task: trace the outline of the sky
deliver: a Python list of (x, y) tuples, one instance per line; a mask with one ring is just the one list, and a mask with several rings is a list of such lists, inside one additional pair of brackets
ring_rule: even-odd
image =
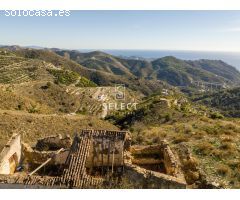
[(5, 45), (13, 45), (30, 46), (34, 45), (44, 47), (54, 47), (70, 49), (128, 49), (151, 50), (185, 50), (208, 51), (219, 51), (240, 52), (240, 11), (71, 11), (70, 17), (7, 17), (1, 14), (0, 17), (0, 44)]

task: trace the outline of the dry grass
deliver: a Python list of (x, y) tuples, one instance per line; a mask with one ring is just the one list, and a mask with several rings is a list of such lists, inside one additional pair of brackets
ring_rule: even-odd
[(209, 155), (214, 148), (214, 146), (210, 143), (206, 141), (204, 142), (202, 142), (195, 146), (195, 150), (196, 154), (201, 155), (205, 155), (203, 156), (208, 155)]
[(183, 135), (178, 135), (180, 136), (176, 136), (173, 140), (173, 142), (172, 140), (173, 144), (178, 144), (184, 142), (188, 142), (189, 140), (189, 138), (188, 137)]
[[(197, 165), (198, 167), (208, 180), (215, 182), (226, 184), (226, 187), (235, 188), (240, 188), (240, 166), (238, 161), (240, 160), (240, 119), (213, 120), (205, 117), (200, 118), (189, 120), (188, 123), (179, 121), (172, 124), (161, 124), (160, 126), (150, 127), (145, 127), (138, 122), (138, 125), (145, 134), (143, 143), (150, 140), (154, 143), (157, 143), (161, 139), (165, 139), (169, 141), (172, 148), (177, 150), (179, 145), (186, 143), (190, 151), (196, 160), (198, 160)], [(193, 171), (190, 170), (191, 164), (183, 163), (184, 168), (190, 167), (188, 171), (187, 169), (185, 174), (188, 179), (189, 183), (193, 183), (194, 179), (197, 178), (197, 174)], [(190, 173), (186, 172), (190, 171)]]
[(231, 170), (227, 165), (221, 164), (219, 166), (218, 165), (216, 170), (218, 174), (218, 175), (222, 176), (226, 176), (230, 174)]
[(227, 151), (232, 151), (230, 152), (235, 151), (237, 150), (236, 144), (232, 142), (223, 142), (221, 146), (220, 145), (220, 149)]
[(75, 133), (82, 129), (109, 129), (118, 130), (118, 128), (111, 124), (105, 121), (100, 120), (94, 117), (88, 116), (79, 115), (75, 116), (61, 115), (47, 115), (37, 114), (39, 115), (34, 114), (24, 113), (20, 111), (0, 111), (0, 148), (4, 145), (11, 136), (13, 132), (19, 132), (23, 133), (23, 140), (26, 142), (33, 143), (39, 138), (45, 137), (51, 135), (62, 134), (64, 135), (69, 134), (73, 136)]

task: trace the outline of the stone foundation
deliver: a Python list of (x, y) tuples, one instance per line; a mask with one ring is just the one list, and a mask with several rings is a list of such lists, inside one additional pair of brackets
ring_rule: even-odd
[(152, 171), (144, 169), (136, 165), (129, 164), (125, 164), (125, 171), (126, 175), (131, 183), (138, 183), (138, 185), (141, 185), (143, 189), (184, 189), (186, 188), (186, 184), (185, 180), (180, 179), (173, 176), (170, 176), (165, 174)]
[[(114, 178), (119, 179), (123, 175), (128, 178), (130, 182), (141, 184), (141, 188), (186, 188), (186, 182), (179, 166), (178, 160), (174, 155), (167, 142), (163, 141), (158, 145), (142, 146), (130, 146), (131, 140), (130, 133), (123, 131), (93, 130), (83, 130), (76, 135), (73, 140), (69, 137), (63, 138), (60, 136), (54, 136), (39, 140), (35, 148), (21, 142), (20, 135), (14, 135), (1, 153), (0, 168), (0, 174), (8, 174), (6, 175), (0, 175), (0, 184), (11, 184), (13, 188), (47, 188), (90, 188), (99, 187), (104, 183), (110, 183)], [(14, 173), (20, 162), (21, 156), (23, 161), (20, 166), (25, 170), (21, 172)], [(26, 166), (30, 166), (28, 170)]]
[(130, 152), (125, 155), (125, 160), (128, 160), (125, 164), (126, 170), (127, 175), (130, 181), (135, 182), (139, 181), (148, 188), (177, 188), (175, 189), (182, 188), (186, 188), (186, 182), (183, 174), (180, 168), (180, 165), (178, 160), (174, 155), (169, 146), (167, 142), (163, 140), (159, 145), (141, 146), (135, 146), (131, 147)]

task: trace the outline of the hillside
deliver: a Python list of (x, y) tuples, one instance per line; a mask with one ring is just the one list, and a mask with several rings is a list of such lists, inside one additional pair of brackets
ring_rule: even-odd
[[(50, 63), (58, 68), (71, 71), (89, 79), (96, 84), (100, 86), (112, 86), (115, 84), (124, 84), (132, 90), (141, 91), (143, 94), (148, 95), (158, 91), (164, 88), (170, 88), (169, 85), (176, 86), (190, 86), (195, 88), (199, 88), (196, 84), (197, 81), (207, 83), (217, 83), (221, 87), (226, 87), (224, 86), (232, 87), (240, 82), (240, 73), (233, 67), (228, 65), (221, 61), (213, 60), (185, 61), (170, 56), (158, 59), (151, 62), (143, 60), (135, 60), (119, 58), (102, 52), (97, 51), (88, 53), (81, 53), (78, 51), (72, 51), (56, 49), (40, 49), (42, 50), (15, 48), (13, 52), (24, 59), (41, 60), (45, 61), (46, 63)], [(13, 50), (10, 46), (9, 49)]]
[(240, 87), (238, 87), (234, 88), (225, 90), (221, 90), (221, 91), (208, 94), (200, 95), (193, 98), (193, 101), (196, 102), (204, 104), (210, 107), (214, 108), (218, 110), (223, 114), (228, 117), (240, 117)]
[(193, 103), (180, 94), (174, 94), (167, 96), (158, 95), (147, 98), (141, 103), (136, 111), (120, 113), (108, 117), (109, 121), (114, 123), (121, 128), (131, 130), (133, 138), (133, 143), (138, 145), (145, 144), (157, 144), (163, 138), (167, 140), (174, 151), (180, 158), (182, 167), (187, 182), (190, 188), (208, 188), (215, 187), (240, 188), (239, 175), (239, 159), (240, 139), (239, 135), (240, 127), (240, 123), (239, 119), (219, 119), (214, 117), (218, 114), (213, 115), (212, 111), (205, 107)]
[(0, 150), (5, 145), (9, 138), (12, 136), (13, 132), (19, 132), (23, 134), (24, 141), (31, 143), (35, 143), (36, 139), (42, 138), (48, 136), (60, 134), (64, 135), (69, 134), (72, 136), (78, 131), (88, 128), (89, 129), (93, 128), (94, 129), (99, 129), (99, 127), (105, 127), (106, 129), (110, 129), (117, 130), (118, 128), (111, 124), (105, 121), (100, 120), (94, 117), (81, 115), (74, 116), (64, 115), (57, 115), (53, 114), (51, 115), (39, 114), (25, 113), (21, 111), (16, 111), (0, 110)]
[(77, 86), (95, 86), (97, 85), (84, 77), (80, 76), (78, 73), (62, 68), (58, 66), (57, 67), (51, 63), (46, 62), (38, 59), (28, 58), (23, 57), (19, 56), (13, 52), (2, 52), (0, 55), (0, 83), (4, 84), (17, 83), (21, 83), (35, 81), (50, 81), (59, 83), (67, 85), (74, 84)]
[(240, 83), (240, 72), (233, 67), (219, 60), (205, 60), (187, 61), (181, 60), (171, 56), (160, 58), (155, 60), (151, 62), (146, 60), (126, 59), (120, 58), (101, 52), (97, 51), (88, 53), (81, 53), (77, 51), (57, 50), (56, 53), (66, 58), (73, 60), (87, 68), (116, 75), (133, 76), (137, 77), (141, 79), (150, 80), (158, 80), (165, 81), (171, 85), (176, 86), (193, 86), (195, 81), (199, 81), (215, 83), (224, 84), (224, 83), (230, 86), (236, 84)]
[(73, 60), (85, 67), (89, 68), (90, 69), (98, 70), (104, 72), (111, 73), (117, 75), (126, 75), (131, 77), (132, 75), (130, 71), (120, 62), (115, 57), (105, 53), (97, 51), (95, 51), (88, 53), (81, 53), (77, 51), (64, 51), (58, 50), (60, 51), (55, 51), (57, 54), (62, 56), (71, 60)]
[(0, 105), (0, 108), (4, 109), (17, 110), (21, 110), (29, 112), (42, 113), (50, 113), (65, 114), (67, 113), (73, 115), (80, 114), (96, 116), (96, 117), (103, 118), (108, 114), (112, 112), (111, 110), (106, 110), (103, 104), (110, 103), (116, 103), (123, 102), (121, 103), (138, 102), (141, 98), (141, 94), (139, 94), (130, 90), (125, 91), (125, 101), (119, 101), (115, 99), (115, 87), (83, 87), (67, 86), (41, 81), (43, 82), (26, 83), (19, 85), (17, 84), (9, 86), (2, 86), (3, 96), (0, 95), (0, 102), (2, 99), (2, 105)]
[[(97, 85), (88, 79), (82, 76), (77, 72), (70, 70), (72, 61), (66, 61), (61, 57), (51, 52), (45, 51), (35, 51), (17, 48), (17, 52), (5, 50), (0, 54), (0, 85), (1, 93), (0, 95), (1, 109), (16, 110), (21, 110), (30, 113), (41, 113), (45, 114), (54, 113), (63, 114), (61, 113), (75, 114), (88, 114), (103, 118), (112, 111), (103, 108), (103, 103), (115, 103), (115, 85), (117, 82), (111, 87), (96, 87)], [(141, 92), (135, 92), (126, 88), (126, 97), (125, 102), (139, 100), (142, 95)], [(65, 61), (66, 64), (70, 63), (69, 67), (65, 67)], [(44, 56), (45, 61), (41, 60)]]
[[(59, 50), (51, 49), (38, 50), (34, 49), (18, 48), (13, 48), (10, 46), (2, 50), (4, 51), (10, 49), (12, 52), (20, 57), (30, 59), (36, 60), (40, 60), (44, 61), (64, 70), (68, 70), (74, 72), (78, 74), (82, 77), (84, 77), (90, 80), (96, 84), (100, 86), (113, 86), (116, 84), (125, 84), (125, 86), (133, 90), (142, 92), (143, 94), (147, 95), (157, 91), (160, 89), (168, 86), (164, 83), (160, 81), (148, 81), (144, 79), (140, 79), (130, 73), (126, 73), (124, 76), (119, 74), (109, 73), (104, 70), (100, 70), (92, 69), (89, 67), (85, 67), (78, 63), (73, 60), (71, 60), (64, 54), (66, 56), (61, 56), (55, 53), (55, 51), (60, 54)], [(116, 70), (119, 66), (115, 66)], [(92, 53), (95, 54), (95, 52)]]
[(30, 98), (24, 96), (20, 93), (12, 91), (12, 87), (4, 85), (0, 85), (0, 110), (19, 110), (31, 113), (32, 112), (36, 111), (39, 113), (49, 113), (53, 112), (53, 109), (44, 104), (41, 105), (34, 100)]
[(239, 83), (240, 82), (239, 71), (235, 68), (234, 67), (227, 64), (220, 60), (212, 60), (200, 59), (202, 60), (190, 61), (185, 61), (195, 67), (211, 72), (217, 75), (225, 78), (229, 80), (230, 81)]
[(204, 70), (194, 67), (190, 65), (184, 61), (177, 59), (173, 57), (165, 57), (160, 59), (159, 59), (152, 62), (153, 67), (155, 70), (155, 75), (158, 79), (162, 79), (168, 82), (173, 85), (178, 86), (182, 86), (191, 85), (193, 81), (219, 82), (223, 84), (224, 80), (223, 77), (219, 77), (212, 73), (206, 70)]
[(179, 92), (174, 90), (172, 91), (167, 91), (167, 95), (165, 92), (161, 93), (157, 93), (143, 99), (138, 105), (137, 109), (133, 111), (128, 112), (128, 111), (119, 112), (109, 116), (106, 118), (122, 128), (128, 128), (136, 126), (134, 125), (147, 126), (156, 126), (167, 123), (170, 124), (179, 121), (186, 122), (193, 117), (196, 118), (200, 116), (204, 116), (210, 113), (210, 110), (203, 106), (192, 103), (189, 99)]
[[(240, 164), (240, 133), (240, 87), (235, 87), (240, 81), (240, 73), (233, 67), (221, 61), (213, 60), (184, 61), (170, 56), (157, 59), (153, 61), (120, 58), (98, 51), (87, 53), (57, 49), (32, 49), (13, 46), (0, 49), (0, 149), (14, 132), (22, 132), (25, 141), (31, 142), (38, 138), (59, 133), (63, 134), (73, 134), (78, 130), (87, 128), (102, 129), (120, 129), (129, 130), (132, 134), (132, 143), (136, 145), (157, 144), (164, 138), (168, 141), (176, 156), (180, 158), (182, 168), (189, 188), (212, 188), (217, 187), (240, 188), (239, 168)], [(124, 84), (126, 88), (123, 100), (120, 98), (115, 84)], [(217, 83), (214, 89), (210, 84), (211, 90), (207, 89), (202, 83)], [(136, 104), (136, 108), (126, 109), (127, 103)]]

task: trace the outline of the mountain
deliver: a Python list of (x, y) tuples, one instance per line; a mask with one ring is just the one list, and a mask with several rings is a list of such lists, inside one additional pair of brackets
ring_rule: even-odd
[[(116, 84), (123, 84), (127, 87), (131, 89), (136, 91), (140, 91), (144, 94), (147, 95), (157, 91), (162, 88), (169, 87), (167, 84), (160, 81), (149, 81), (144, 79), (140, 79), (130, 73), (128, 69), (119, 69), (118, 72), (122, 70), (123, 73), (125, 73), (124, 76), (117, 73), (110, 73), (105, 70), (101, 69), (97, 70), (90, 67), (86, 67), (74, 61), (67, 58), (65, 54), (63, 57), (55, 53), (55, 51), (60, 54), (58, 49), (44, 49), (39, 50), (22, 48), (15, 50), (11, 47), (6, 47), (4, 48), (13, 52), (19, 57), (36, 60), (41, 60), (52, 64), (57, 67), (65, 70), (69, 70), (78, 73), (82, 77), (89, 79), (98, 85), (103, 86), (113, 86)], [(86, 55), (89, 57), (96, 54), (96, 52), (94, 52)], [(114, 68), (121, 68), (121, 63)], [(114, 58), (112, 62), (115, 62)], [(103, 54), (105, 53), (97, 52)]]
[[(106, 129), (113, 129), (117, 130), (118, 128), (106, 121), (100, 120), (98, 115), (101, 110), (101, 103), (89, 96), (99, 90), (97, 85), (73, 69), (82, 67), (72, 61), (66, 60), (52, 52), (48, 50), (40, 50), (24, 49), (19, 46), (0, 48), (0, 149), (7, 143), (13, 132), (18, 132), (24, 134), (24, 140), (31, 143), (40, 138), (61, 133), (64, 134), (75, 134), (75, 131), (80, 131), (80, 129), (104, 127)], [(91, 94), (89, 90), (93, 91)]]
[(187, 61), (178, 59), (170, 56), (157, 59), (153, 61), (119, 58), (99, 51), (95, 51), (87, 53), (82, 53), (76, 50), (46, 49), (32, 49), (9, 47), (10, 50), (15, 52), (20, 57), (42, 60), (55, 66), (75, 72), (101, 86), (112, 86), (116, 84), (124, 84), (132, 90), (141, 91), (143, 94), (148, 95), (158, 91), (164, 88), (169, 88), (172, 86), (187, 86), (196, 87), (196, 82), (212, 83), (216, 83), (224, 87), (226, 86), (231, 87), (240, 83), (240, 73), (233, 67), (221, 61), (215, 60), (207, 60)]
[(211, 72), (217, 75), (218, 76), (223, 77), (226, 79), (235, 83), (239, 83), (240, 81), (239, 72), (235, 67), (231, 66), (220, 60), (212, 60), (200, 59), (202, 60), (190, 61), (185, 61), (195, 67)]
[(155, 79), (165, 81), (172, 85), (177, 86), (188, 86), (192, 85), (193, 81), (213, 82), (222, 83), (240, 83), (240, 72), (235, 69), (234, 67), (230, 66), (225, 63), (221, 61), (208, 60), (194, 61), (187, 61), (181, 60), (171, 56), (167, 56), (153, 61), (151, 62), (143, 61), (129, 60), (125, 61), (126, 65), (130, 70), (138, 76), (143, 77), (154, 80)]
[(219, 77), (215, 74), (208, 71), (197, 68), (182, 60), (174, 58), (169, 56), (170, 57), (166, 57), (153, 61), (152, 63), (154, 71), (154, 75), (159, 79), (162, 79), (167, 81), (168, 82), (173, 85), (180, 86), (189, 86), (194, 81), (195, 81), (218, 82), (223, 83), (224, 81), (223, 77)]
[(119, 75), (140, 78), (146, 80), (153, 80), (164, 81), (171, 85), (176, 86), (192, 86), (194, 83), (194, 81), (198, 81), (231, 85), (240, 83), (240, 72), (233, 67), (219, 60), (203, 60), (189, 61), (181, 60), (171, 56), (160, 58), (152, 61), (132, 59), (126, 59), (120, 58), (101, 52), (97, 51), (88, 53), (82, 53), (78, 51), (58, 50), (57, 49), (56, 53), (66, 58), (73, 60), (89, 69), (93, 69), (97, 71), (108, 73), (112, 75)]

